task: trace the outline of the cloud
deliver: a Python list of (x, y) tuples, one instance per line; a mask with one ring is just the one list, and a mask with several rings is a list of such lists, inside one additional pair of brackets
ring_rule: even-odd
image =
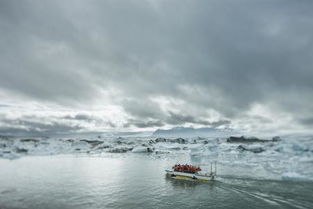
[(212, 127), (216, 127), (224, 125), (227, 125), (231, 123), (231, 121), (227, 120), (222, 120), (211, 122), (209, 120), (201, 119), (201, 117), (194, 117), (190, 115), (179, 114), (171, 112), (169, 112), (169, 115), (165, 121), (166, 121), (166, 123), (173, 125), (180, 125), (186, 123), (194, 124), (199, 125), (203, 125)]
[(71, 133), (82, 130), (84, 128), (78, 124), (70, 123), (64, 123), (66, 122), (60, 120), (56, 121), (52, 119), (53, 120), (47, 120), (47, 118), (41, 119), (33, 117), (31, 119), (27, 117), (15, 120), (11, 120), (3, 118), (3, 117), (4, 116), (0, 117), (1, 121), (0, 132), (5, 134), (14, 135), (18, 134), (31, 135), (47, 135), (58, 134)]
[(24, 114), (17, 116), (10, 117), (9, 115), (4, 113), (0, 113), (0, 132), (4, 134), (17, 135), (15, 134), (34, 135), (47, 135), (64, 134), (81, 132), (104, 131), (111, 128), (111, 129), (116, 127), (116, 124), (103, 118), (91, 115), (80, 113), (70, 115), (66, 115), (54, 112), (46, 112), (46, 114), (39, 114), (35, 112), (34, 114)]
[(124, 126), (126, 128), (132, 127), (143, 128), (148, 128), (161, 127), (165, 125), (163, 122), (159, 121), (155, 121), (151, 120), (147, 121), (139, 120), (130, 119)]
[[(250, 121), (242, 125), (248, 129), (257, 129), (262, 127), (256, 125), (248, 127), (252, 120), (257, 123), (258, 119), (248, 114), (257, 104), (273, 110), (266, 120), (269, 125), (275, 127), (275, 120), (283, 113), (294, 119), (295, 128), (308, 127), (298, 120), (313, 112), (313, 72), (311, 68), (313, 52), (313, 15), (310, 9), (313, 5), (311, 1), (296, 1), (252, 2), (247, 0), (231, 1), (218, 0), (180, 1), (103, 1), (48, 1), (1, 1), (0, 6), (0, 91), (5, 92), (1, 95), (2, 99), (21, 106), (26, 100), (35, 102), (44, 108), (53, 109), (54, 105), (67, 110), (73, 108), (78, 112), (91, 111), (84, 115), (69, 116), (66, 121), (86, 121), (101, 127), (105, 123), (113, 129), (128, 127), (143, 128), (191, 124), (207, 126), (229, 125), (237, 127), (245, 121)], [(111, 121), (110, 110), (101, 115), (102, 119), (94, 118), (92, 111), (100, 109), (104, 106), (115, 106), (120, 107), (119, 121)], [(160, 104), (159, 98), (163, 98)]]
[(304, 125), (311, 127), (313, 124), (313, 118), (306, 118), (299, 121)]

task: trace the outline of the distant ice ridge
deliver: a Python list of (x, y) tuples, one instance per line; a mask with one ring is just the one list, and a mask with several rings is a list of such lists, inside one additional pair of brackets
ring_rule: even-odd
[(212, 137), (178, 138), (134, 137), (106, 137), (97, 136), (85, 138), (30, 138), (0, 137), (0, 158), (7, 159), (14, 159), (25, 156), (42, 155), (71, 154), (85, 154), (89, 155), (105, 153), (117, 153), (136, 154), (138, 153), (150, 155), (170, 156), (180, 154), (189, 155), (191, 160), (201, 164), (201, 166), (207, 166), (209, 161), (217, 161), (220, 168), (221, 173), (226, 173), (232, 175), (245, 175), (267, 177), (285, 180), (313, 180), (313, 141), (312, 137), (302, 137), (300, 138), (288, 137), (281, 139), (277, 137), (265, 140), (252, 137), (222, 137), (218, 138)]

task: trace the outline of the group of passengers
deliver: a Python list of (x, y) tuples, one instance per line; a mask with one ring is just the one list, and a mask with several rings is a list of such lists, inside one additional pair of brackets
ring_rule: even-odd
[(186, 164), (185, 165), (175, 164), (173, 167), (174, 171), (185, 172), (190, 173), (194, 173), (202, 170), (201, 169), (199, 166), (194, 166)]

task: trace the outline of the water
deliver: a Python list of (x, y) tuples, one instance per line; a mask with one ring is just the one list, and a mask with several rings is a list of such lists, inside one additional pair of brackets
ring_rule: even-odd
[(173, 155), (160, 155), (141, 153), (130, 153), (118, 154), (102, 153), (100, 154), (75, 154), (44, 156), (26, 156), (14, 160), (0, 159), (0, 209), (26, 208), (37, 209), (49, 208), (54, 209), (60, 208), (64, 209), (107, 208), (239, 208), (313, 208), (313, 181), (307, 181), (271, 180), (242, 175), (236, 175), (237, 170), (228, 171), (232, 168), (226, 168), (222, 165), (218, 165), (220, 177), (214, 182), (207, 183), (184, 180), (179, 180), (166, 177), (164, 170), (179, 162), (190, 162), (196, 164), (202, 161), (185, 153), (177, 153)]

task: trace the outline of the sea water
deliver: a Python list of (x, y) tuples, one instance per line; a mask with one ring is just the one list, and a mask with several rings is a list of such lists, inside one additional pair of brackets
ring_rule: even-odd
[(14, 160), (0, 159), (0, 208), (4, 209), (9, 208), (55, 209), (60, 208), (66, 209), (105, 208), (313, 208), (313, 200), (312, 195), (313, 183), (309, 181), (271, 180), (252, 178), (225, 176), (219, 177), (213, 182), (200, 182), (189, 180), (180, 180), (167, 177), (164, 170), (171, 167), (175, 162), (188, 162), (192, 160), (184, 154), (169, 158), (142, 154), (108, 154), (99, 156), (76, 155), (33, 156), (29, 156)]
[[(292, 139), (284, 139), (279, 142), (273, 142), (246, 144), (231, 144), (221, 139), (199, 139), (159, 141), (148, 138), (100, 139), (88, 141), (84, 139), (39, 139), (33, 140), (17, 138), (11, 139), (0, 140), (0, 209), (8, 209), (29, 208), (33, 209), (54, 208), (76, 209), (83, 208), (313, 208), (313, 183), (312, 179), (313, 161), (312, 138)], [(177, 163), (199, 165), (204, 170), (210, 172), (210, 162), (217, 162), (217, 179), (213, 182), (199, 182), (192, 180), (173, 179), (166, 176), (165, 171)], [(263, 152), (257, 153), (237, 148), (241, 145), (252, 150), (256, 147), (262, 147)]]

